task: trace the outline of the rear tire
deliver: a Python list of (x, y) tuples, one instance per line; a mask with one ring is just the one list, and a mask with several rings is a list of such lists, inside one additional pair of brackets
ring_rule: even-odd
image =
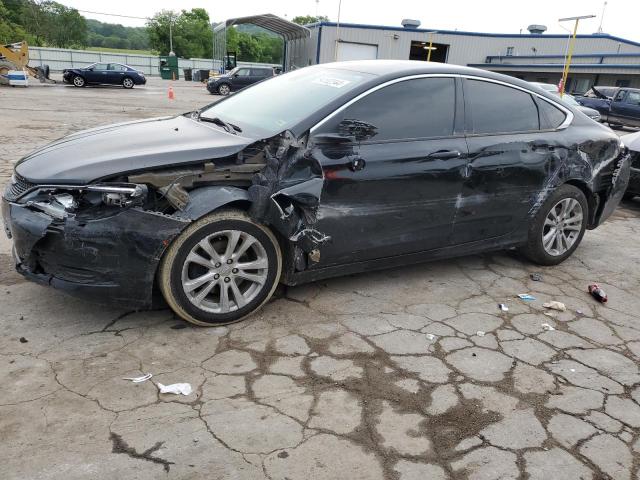
[(226, 210), (212, 213), (191, 224), (174, 240), (165, 253), (161, 262), (158, 279), (161, 292), (173, 311), (188, 322), (201, 326), (217, 326), (239, 321), (259, 308), (271, 297), (278, 284), (282, 267), (282, 258), (279, 244), (272, 232), (262, 225), (253, 222), (245, 212), (238, 210)]
[(124, 77), (122, 81), (122, 86), (126, 89), (132, 89), (134, 86), (134, 80), (129, 77)]
[(527, 244), (520, 250), (528, 259), (535, 263), (548, 266), (560, 264), (572, 254), (581, 242), (586, 228), (588, 216), (588, 205), (584, 193), (575, 186), (565, 184), (556, 189), (540, 208), (531, 222), (529, 228)]

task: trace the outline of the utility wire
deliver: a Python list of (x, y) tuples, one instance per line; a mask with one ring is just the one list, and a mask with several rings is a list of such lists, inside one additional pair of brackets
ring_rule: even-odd
[(149, 17), (142, 17), (125, 15), (109, 13), (99, 12), (84, 10), (76, 9), (78, 12), (94, 14), (102, 15), (119, 17), (126, 18), (139, 19), (148, 20), (151, 18)]

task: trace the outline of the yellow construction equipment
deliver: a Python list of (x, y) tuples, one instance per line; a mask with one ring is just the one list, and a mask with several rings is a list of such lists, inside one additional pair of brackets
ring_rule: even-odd
[(41, 82), (54, 83), (56, 82), (49, 79), (49, 67), (45, 65), (41, 67), (31, 67), (28, 65), (29, 61), (29, 50), (26, 41), (5, 45), (0, 45), (0, 84), (8, 84), (8, 72), (11, 70), (25, 70), (32, 76)]

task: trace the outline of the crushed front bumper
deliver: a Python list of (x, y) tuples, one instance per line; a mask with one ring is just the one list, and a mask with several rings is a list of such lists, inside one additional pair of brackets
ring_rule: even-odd
[(5, 231), (13, 241), (13, 251), (17, 271), (28, 279), (38, 283), (58, 288), (71, 294), (103, 303), (116, 304), (135, 309), (149, 308), (152, 304), (154, 279), (160, 259), (165, 249), (189, 222), (138, 208), (125, 208), (109, 212), (104, 212), (103, 216), (84, 217), (80, 215), (57, 219), (24, 205), (9, 202), (3, 198), (2, 211)]

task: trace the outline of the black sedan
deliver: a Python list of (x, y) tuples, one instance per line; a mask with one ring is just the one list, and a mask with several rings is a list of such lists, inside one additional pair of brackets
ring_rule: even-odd
[(144, 74), (127, 65), (116, 63), (96, 63), (83, 68), (67, 69), (63, 70), (63, 81), (78, 87), (83, 87), (87, 85), (96, 85), (100, 84), (115, 85), (122, 85), (125, 89), (130, 89), (137, 85), (143, 85), (147, 83)]
[(279, 282), (292, 285), (330, 277), (448, 257), (516, 247), (535, 264), (556, 265), (574, 253), (587, 229), (594, 229), (610, 216), (624, 193), (629, 177), (629, 153), (615, 134), (557, 98), (515, 78), (469, 68), (421, 62), (383, 60), (327, 64), (304, 68), (264, 81), (193, 113), (102, 127), (73, 134), (32, 153), (18, 162), (1, 204), (8, 234), (12, 237), (17, 270), (29, 279), (71, 292), (141, 308), (151, 306), (158, 291), (179, 316), (197, 325), (216, 325), (239, 320), (266, 303)]

